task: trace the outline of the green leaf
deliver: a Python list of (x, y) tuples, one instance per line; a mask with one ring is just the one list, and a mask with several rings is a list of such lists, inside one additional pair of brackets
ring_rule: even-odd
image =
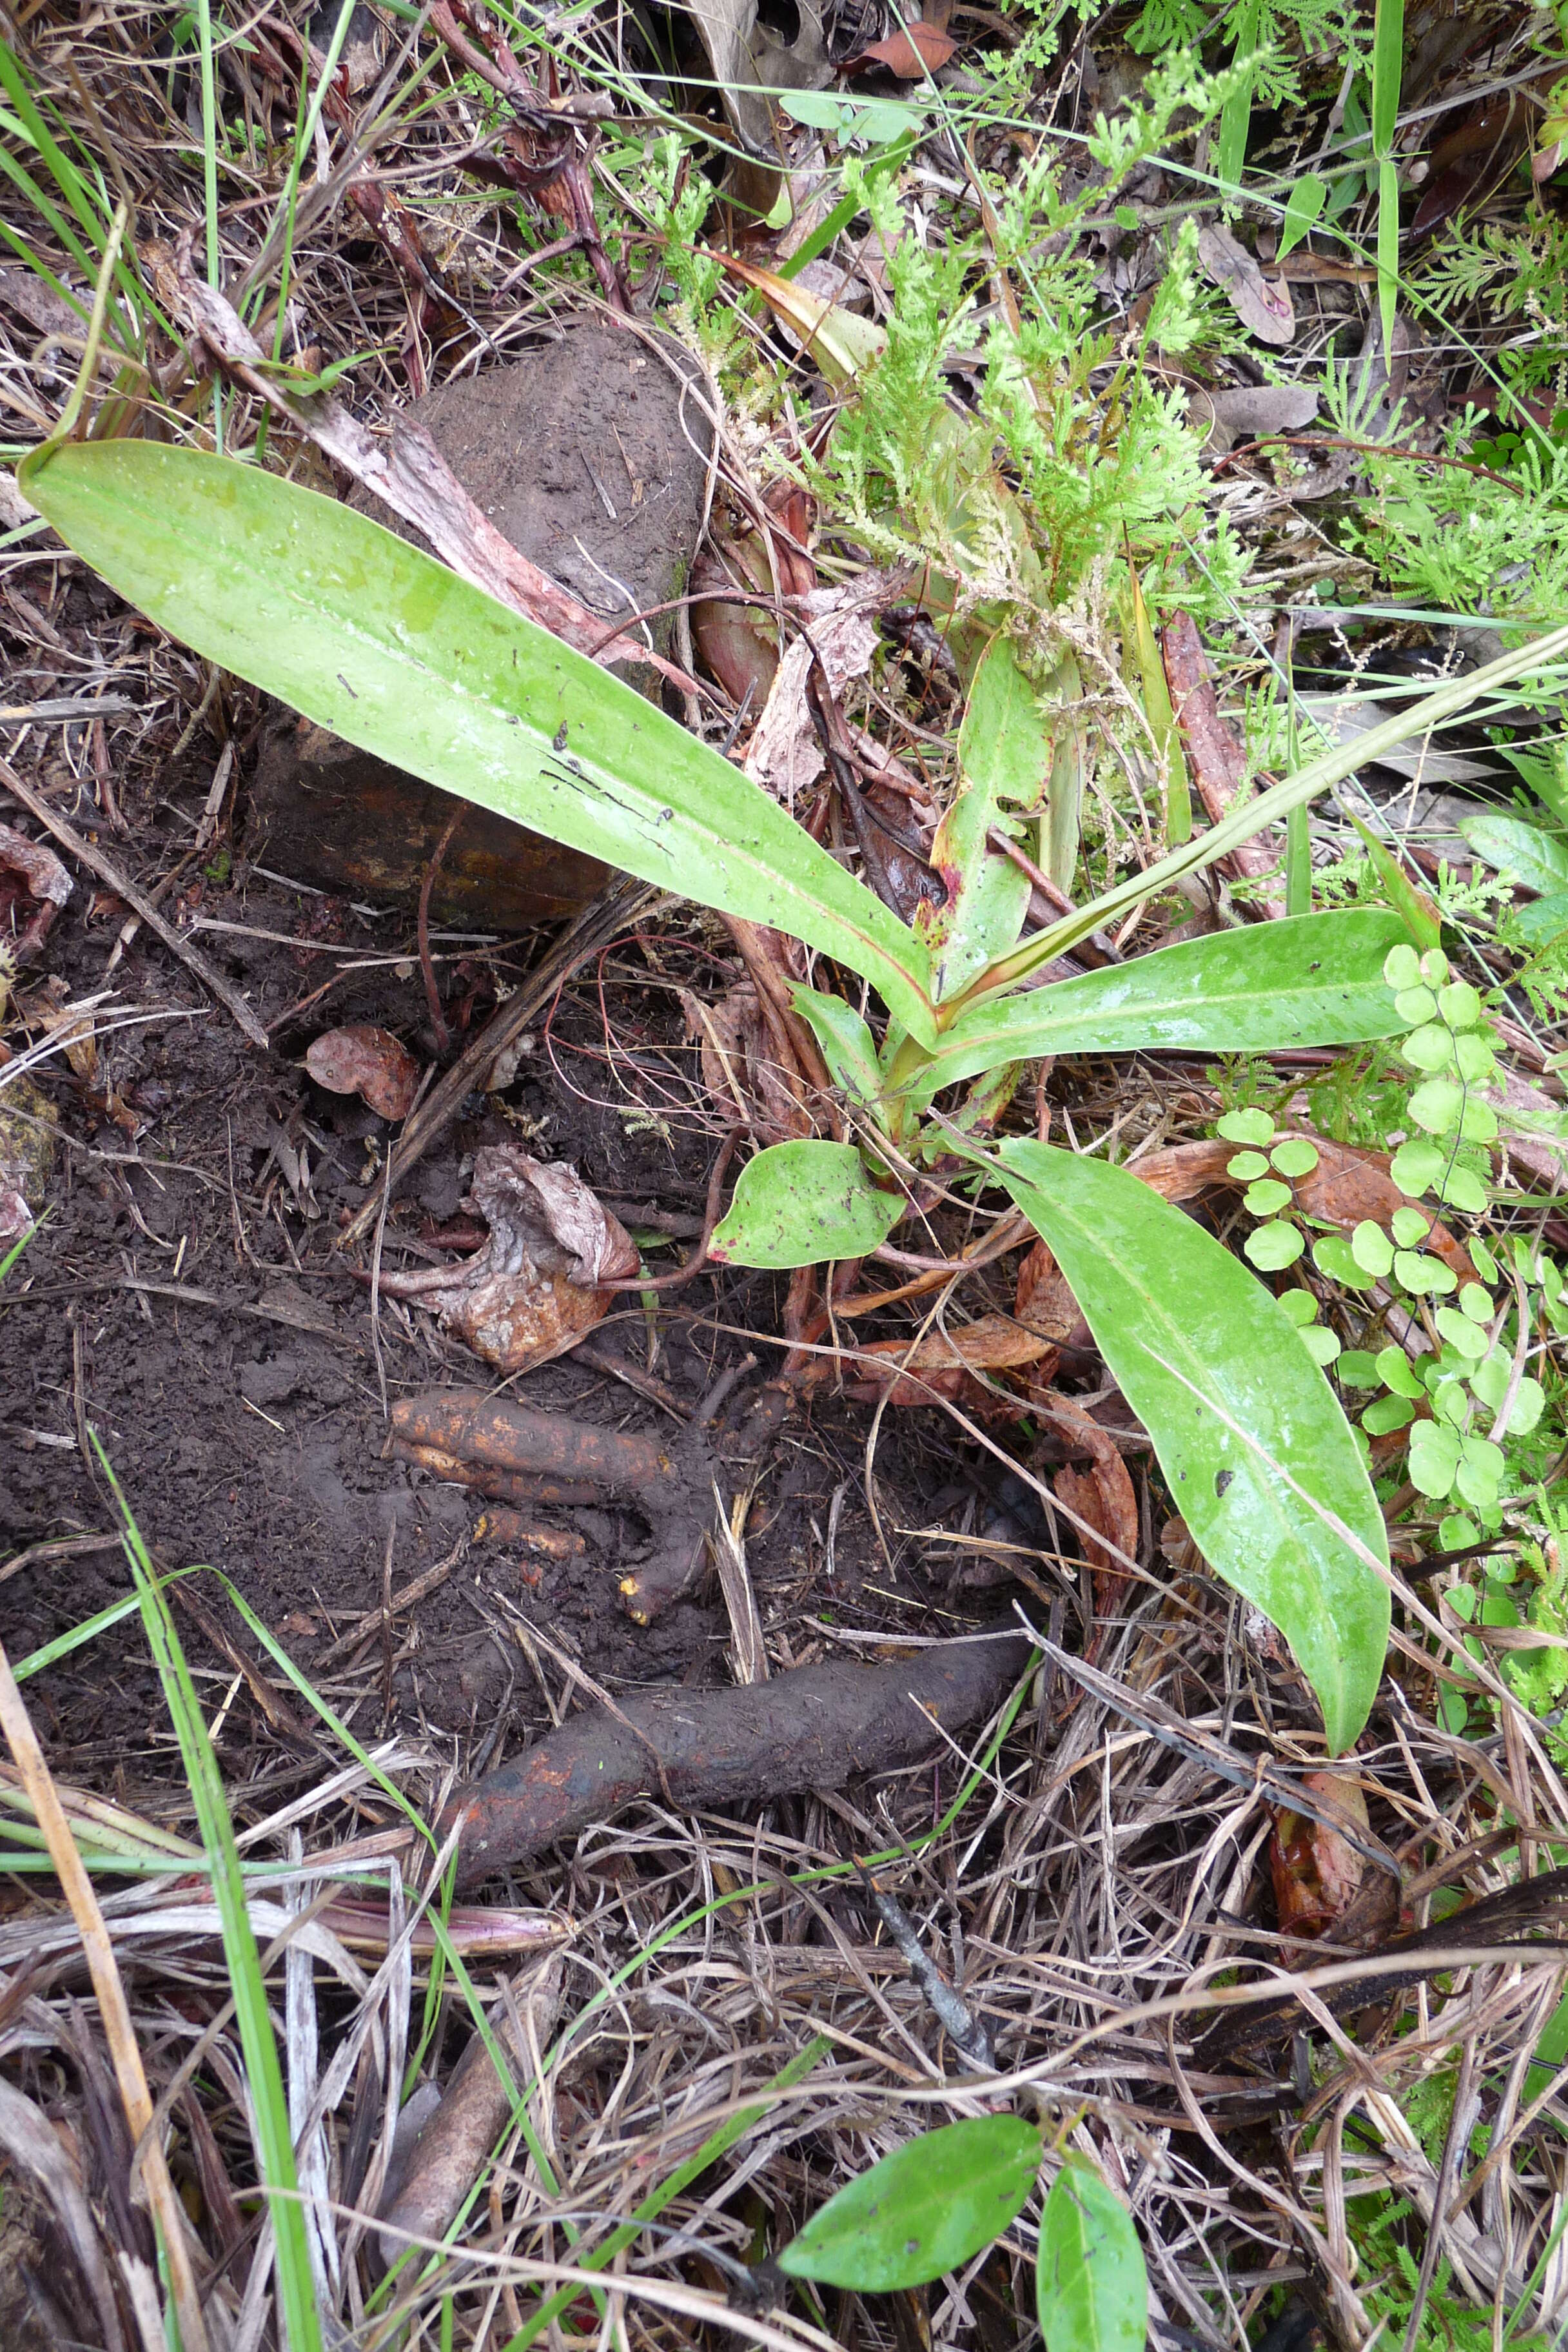
[(1439, 1307), (1434, 1311), (1433, 1322), (1437, 1331), (1461, 1356), (1478, 1361), (1488, 1353), (1489, 1337), (1474, 1321), (1459, 1309), (1452, 1307)]
[(779, 1269), (858, 1257), (880, 1244), (908, 1209), (902, 1195), (879, 1190), (872, 1183), (858, 1152), (850, 1145), (806, 1138), (773, 1146), (758, 1153), (743, 1170), (728, 1211), (711, 1236), (710, 1255), (721, 1263)]
[(1405, 1289), (1415, 1296), (1449, 1294), (1457, 1287), (1457, 1277), (1452, 1269), (1441, 1260), (1407, 1250), (1401, 1250), (1395, 1253), (1393, 1269), (1395, 1277)]
[(867, 2293), (893, 2292), (933, 2281), (973, 2257), (1003, 2231), (1020, 2211), (1033, 2188), (1041, 2155), (1041, 2132), (1015, 2115), (997, 2115), (968, 2119), (927, 2132), (886, 2158), (836, 2194), (775, 2259), (787, 2274)]
[(250, 467), (148, 440), (74, 444), (26, 469), (30, 497), (61, 536), (118, 591), (169, 633), (341, 736), (443, 788), (669, 890), (800, 938), (868, 978), (917, 1037), (932, 1035), (924, 945), (755, 784), (629, 687), (355, 509)]
[(954, 994), (981, 970), (1016, 943), (1032, 890), (1027, 875), (988, 845), (989, 831), (1002, 821), (1005, 803), (1030, 809), (1037, 803), (1050, 762), (1052, 746), (1035, 690), (1019, 667), (1011, 641), (999, 634), (987, 646), (975, 670), (958, 743), (962, 784), (937, 829), (931, 858), (947, 890), (946, 901), (928, 925), (934, 992), (938, 1000)]
[(1390, 1342), (1380, 1351), (1375, 1360), (1376, 1370), (1386, 1387), (1408, 1400), (1419, 1401), (1425, 1393), (1424, 1387), (1403, 1348)]
[(1436, 1144), (1415, 1139), (1400, 1146), (1392, 1158), (1390, 1172), (1399, 1190), (1417, 1197), (1437, 1181), (1446, 1165), (1447, 1156)]
[(1400, 1048), (1402, 1055), (1413, 1067), (1430, 1072), (1440, 1072), (1453, 1060), (1455, 1040), (1443, 1024), (1433, 1022), (1414, 1030)]
[(1274, 1166), (1281, 1175), (1293, 1180), (1298, 1180), (1311, 1172), (1319, 1164), (1320, 1155), (1316, 1146), (1304, 1137), (1287, 1137), (1274, 1148), (1270, 1155)]
[[(1403, 1205), (1394, 1211), (1390, 1222), (1394, 1242), (1400, 1247), (1407, 1250), (1416, 1248), (1425, 1242), (1431, 1228), (1428, 1215), (1414, 1206)], [(1385, 1265), (1370, 1270), (1387, 1272)]]
[(879, 1101), (882, 1082), (874, 1037), (863, 1018), (840, 996), (821, 992), (802, 985), (793, 991), (793, 1004), (813, 1032), (832, 1081), (856, 1104), (868, 1108)]
[[(1440, 942), (1441, 918), (1433, 901), (1407, 875), (1403, 865), (1385, 844), (1352, 813), (1346, 812), (1394, 909), (1401, 917), (1410, 936), (1421, 948), (1436, 948)], [(1415, 976), (1419, 967), (1413, 949), (1406, 968)], [(1390, 983), (1409, 988), (1410, 980)]]
[(1371, 121), (1373, 153), (1380, 161), (1390, 155), (1397, 124), (1402, 78), (1405, 22), (1405, 0), (1376, 0), (1371, 83)]
[(1292, 1338), (1293, 1325), (1228, 1251), (1126, 1171), (1035, 1142), (1010, 1139), (998, 1149), (1004, 1182), (1051, 1248), (1093, 1332), (1108, 1368), (1149, 1433), (1178, 1508), (1215, 1572), (1258, 1605), (1285, 1635), (1321, 1702), (1331, 1748), (1348, 1747), (1365, 1720), (1382, 1672), (1389, 1622), (1389, 1594), (1373, 1563), (1387, 1563), (1386, 1533), (1357, 1444), (1322, 1374)]
[(1415, 1421), (1411, 1429), (1408, 1463), (1410, 1481), (1419, 1492), (1432, 1499), (1442, 1499), (1451, 1491), (1460, 1459), (1460, 1442), (1458, 1433), (1447, 1424), (1427, 1420)]
[(1359, 1267), (1374, 1279), (1382, 1279), (1390, 1272), (1394, 1260), (1394, 1246), (1389, 1237), (1373, 1220), (1362, 1220), (1350, 1235), (1350, 1247)]
[[(1216, 1134), (1223, 1139), (1255, 1146), (1268, 1145), (1272, 1139), (1275, 1130), (1273, 1119), (1266, 1110), (1254, 1107), (1226, 1113), (1216, 1122)], [(1234, 1162), (1227, 1172), (1238, 1172)]]
[(1226, 1163), (1226, 1174), (1237, 1181), (1249, 1183), (1256, 1179), (1268, 1176), (1269, 1160), (1260, 1151), (1248, 1150), (1238, 1153)]
[(1279, 1272), (1295, 1263), (1302, 1255), (1305, 1245), (1304, 1237), (1299, 1228), (1289, 1223), (1276, 1221), (1263, 1224), (1247, 1237), (1243, 1244), (1245, 1255), (1260, 1272)]
[(1488, 1188), (1474, 1171), (1467, 1167), (1454, 1165), (1442, 1175), (1436, 1188), (1439, 1200), (1468, 1215), (1478, 1216), (1485, 1213), (1488, 1203)]
[(1313, 1244), (1312, 1254), (1315, 1264), (1330, 1278), (1344, 1286), (1355, 1289), (1371, 1288), (1376, 1278), (1361, 1265), (1348, 1240), (1339, 1234), (1329, 1234), (1319, 1238)]
[(1480, 858), (1505, 877), (1515, 879), (1545, 899), (1568, 891), (1568, 847), (1562, 840), (1521, 818), (1489, 809), (1461, 819), (1458, 829)]
[(1385, 1394), (1375, 1399), (1362, 1414), (1362, 1425), (1368, 1434), (1374, 1436), (1388, 1433), (1409, 1425), (1415, 1418), (1415, 1405), (1404, 1395)]
[(1526, 945), (1535, 947), (1546, 946), (1568, 930), (1568, 891), (1561, 889), (1516, 908), (1510, 919), (1513, 929)]
[(1184, 941), (1129, 961), (1011, 996), (981, 999), (959, 1013), (943, 1034), (921, 1079), (929, 1091), (1000, 1063), (1060, 1054), (1170, 1049), (1204, 1053), (1247, 1053), (1365, 1041), (1397, 1034), (1401, 1025), (1381, 971), (1384, 955), (1402, 927), (1385, 909), (1359, 909), (1278, 920)]
[(1134, 2225), (1125, 2207), (1094, 2170), (1069, 2159), (1054, 2182), (1042, 2215), (1037, 2277), (1037, 2308), (1047, 2352), (1143, 2352), (1148, 2322), (1148, 2290), (1145, 2263)]
[(1309, 173), (1297, 181), (1287, 202), (1280, 231), (1277, 258), (1282, 260), (1303, 240), (1321, 215), (1329, 193), (1327, 181), (1316, 173)]
[(1271, 1217), (1290, 1205), (1292, 1196), (1289, 1185), (1277, 1178), (1266, 1177), (1249, 1184), (1244, 1195), (1243, 1204), (1250, 1214), (1259, 1217)]

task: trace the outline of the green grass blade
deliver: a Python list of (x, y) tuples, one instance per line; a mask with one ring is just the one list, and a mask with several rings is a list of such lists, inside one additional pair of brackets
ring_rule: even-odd
[(275, 2267), (288, 2352), (321, 2352), (322, 2337), (279, 2059), (247, 1900), (241, 1864), (216, 1755), (163, 1588), (101, 1446), (93, 1439), (100, 1461), (124, 1519), (124, 1544), (141, 1605), (143, 1626), (164, 1689), (211, 1873), (253, 2104), (257, 2152), (275, 2235)]

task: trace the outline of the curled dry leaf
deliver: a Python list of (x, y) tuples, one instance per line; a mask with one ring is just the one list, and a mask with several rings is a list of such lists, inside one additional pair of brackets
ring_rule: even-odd
[(923, 19), (916, 19), (844, 61), (841, 70), (847, 76), (881, 66), (900, 79), (916, 80), (934, 72), (952, 59), (960, 46), (957, 40), (936, 25)]
[(305, 1056), (306, 1067), (315, 1082), (332, 1093), (358, 1096), (379, 1116), (391, 1121), (405, 1118), (416, 1096), (421, 1066), (396, 1038), (384, 1029), (371, 1025), (351, 1025), (329, 1031), (312, 1042)]
[(1037, 1240), (1021, 1260), (1016, 1278), (1016, 1318), (1026, 1328), (1058, 1345), (1067, 1342), (1081, 1319), (1079, 1307), (1045, 1240)]
[(837, 1360), (831, 1355), (813, 1358), (801, 1376), (800, 1386), (815, 1388), (844, 1370), (846, 1394), (861, 1401), (885, 1399), (891, 1407), (926, 1405), (944, 1397), (982, 1416), (1016, 1413), (1019, 1401), (998, 1393), (976, 1375), (1044, 1366), (1043, 1378), (1054, 1368), (1058, 1353), (1048, 1338), (1023, 1328), (1010, 1317), (984, 1316), (969, 1325), (933, 1329), (914, 1339), (900, 1338), (869, 1342)]
[(1289, 289), (1281, 279), (1266, 278), (1255, 257), (1226, 227), (1212, 224), (1199, 232), (1198, 258), (1210, 278), (1224, 289), (1243, 324), (1260, 340), (1278, 347), (1292, 341), (1296, 324)]
[(818, 741), (806, 692), (815, 655), (819, 657), (832, 695), (837, 698), (847, 684), (868, 670), (878, 642), (876, 614), (905, 591), (906, 581), (871, 572), (844, 586), (815, 590), (795, 601), (806, 629), (791, 643), (780, 664), (744, 763), (746, 774), (793, 810), (797, 800), (823, 772), (826, 761)]
[[(1366, 1864), (1363, 1854), (1331, 1824), (1285, 1810), (1279, 1814), (1269, 1846), (1269, 1857), (1281, 1933), (1316, 1938), (1335, 1928), (1361, 1888)], [(1361, 1831), (1368, 1829), (1368, 1810), (1359, 1781), (1343, 1774), (1315, 1772), (1305, 1776), (1303, 1790), (1346, 1814)]]
[[(1160, 633), (1163, 659), (1172, 706), (1205, 806), (1211, 820), (1217, 823), (1249, 791), (1245, 750), (1235, 730), (1220, 712), (1205, 651), (1192, 616), (1182, 613)], [(1220, 862), (1221, 870), (1234, 877), (1258, 877), (1272, 872), (1279, 859), (1265, 839), (1247, 842)], [(1271, 915), (1284, 916), (1284, 898), (1271, 898), (1262, 901)]]
[(1086, 1556), (1097, 1574), (1096, 1609), (1102, 1615), (1127, 1576), (1125, 1561), (1138, 1558), (1139, 1517), (1136, 1492), (1114, 1437), (1076, 1402), (1055, 1391), (1033, 1391), (1031, 1405), (1052, 1422), (1058, 1433), (1074, 1449), (1089, 1455), (1092, 1467), (1087, 1475), (1068, 1467), (1058, 1472), (1054, 1484), (1058, 1497), (1101, 1537), (1103, 1543), (1086, 1534)]
[(631, 1278), (638, 1273), (638, 1253), (624, 1228), (570, 1166), (536, 1162), (516, 1145), (482, 1147), (477, 1154), (471, 1197), (490, 1228), (487, 1244), (466, 1265), (454, 1270), (451, 1282), (421, 1292), (443, 1323), (485, 1360), (509, 1375), (529, 1370), (571, 1349), (603, 1318), (615, 1294), (602, 1286)]
[(68, 901), (73, 886), (64, 866), (48, 846), (31, 840), (9, 825), (0, 823), (0, 945), (5, 946), (18, 963), (37, 959), (58, 910)]

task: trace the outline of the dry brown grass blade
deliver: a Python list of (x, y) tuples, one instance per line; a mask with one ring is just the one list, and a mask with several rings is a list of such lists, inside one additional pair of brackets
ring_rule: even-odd
[(0, 2078), (0, 2150), (18, 2169), (30, 2175), (47, 2195), (88, 2284), (104, 2337), (104, 2352), (125, 2352), (125, 2341), (101, 2245), (77, 2170), (42, 2111), (20, 2092)]
[(0, 1721), (79, 1932), (125, 2111), (140, 2156), (150, 2201), (161, 2232), (184, 2344), (189, 2352), (208, 2352), (209, 2341), (184, 2234), (185, 2216), (171, 2179), (161, 2142), (147, 2135), (153, 2117), (153, 2104), (107, 1925), (72, 1834), (6, 1654), (0, 1643)]

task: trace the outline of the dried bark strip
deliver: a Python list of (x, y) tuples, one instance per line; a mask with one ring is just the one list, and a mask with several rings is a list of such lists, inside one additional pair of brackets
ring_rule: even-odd
[(443, 1836), (459, 1822), (458, 1884), (469, 1886), (491, 1872), (530, 1858), (636, 1798), (664, 1790), (681, 1808), (727, 1809), (813, 1788), (838, 1789), (854, 1777), (881, 1774), (920, 1761), (940, 1744), (942, 1732), (956, 1732), (989, 1715), (1029, 1661), (1033, 1646), (1026, 1635), (938, 1643), (907, 1661), (874, 1666), (838, 1662), (795, 1670), (765, 1684), (719, 1691), (672, 1690), (627, 1703), (619, 1719), (598, 1711), (577, 1717), (457, 1798), (442, 1826)]

